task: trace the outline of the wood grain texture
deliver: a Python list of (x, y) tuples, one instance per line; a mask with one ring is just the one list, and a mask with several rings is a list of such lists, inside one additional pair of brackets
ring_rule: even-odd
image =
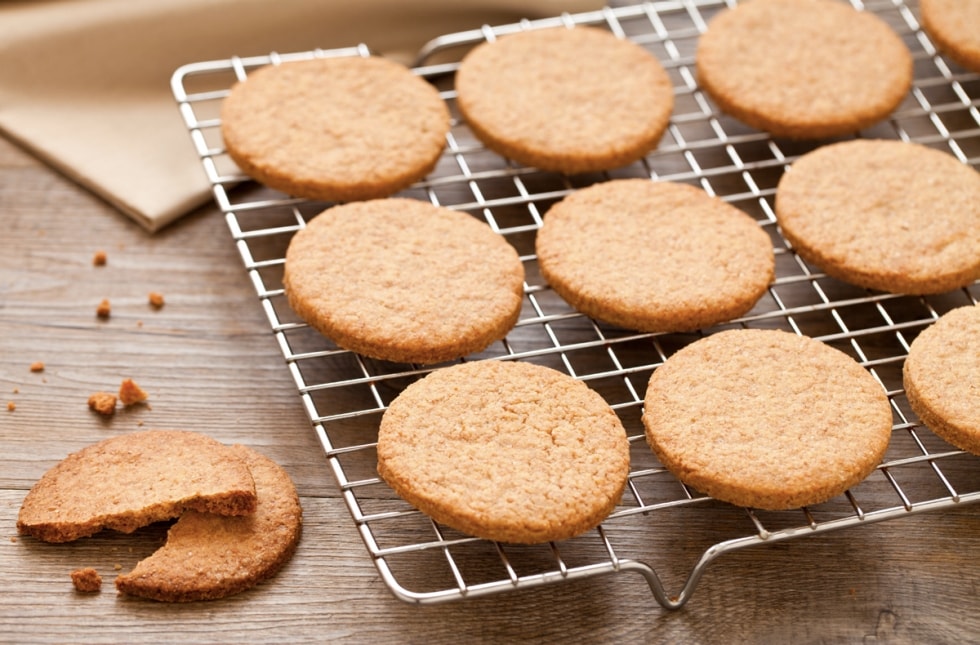
[[(379, 577), (348, 515), (220, 213), (208, 207), (153, 236), (11, 145), (0, 140), (0, 403), (15, 402), (15, 411), (0, 410), (0, 629), (0, 643), (284, 642), (417, 643), (498, 642), (784, 642), (947, 643), (972, 641), (980, 631), (979, 566), (980, 514), (975, 507), (937, 515), (924, 515), (728, 554), (710, 566), (688, 606), (676, 612), (662, 610), (639, 575), (619, 574), (434, 606), (412, 606), (394, 599)], [(304, 533), (296, 556), (275, 578), (245, 593), (221, 601), (171, 605), (116, 596), (112, 583), (116, 565), (126, 571), (162, 543), (166, 527), (151, 526), (130, 536), (103, 534), (68, 545), (51, 545), (16, 537), (15, 518), (24, 494), (43, 472), (71, 451), (120, 432), (149, 427), (191, 429), (256, 448), (282, 464), (296, 481), (305, 513)], [(89, 393), (116, 389), (124, 377), (132, 378), (150, 393), (149, 405), (119, 411), (109, 420), (87, 410)], [(667, 587), (678, 588), (700, 550), (680, 543), (664, 550), (680, 562), (664, 562)], [(73, 592), (68, 572), (82, 566), (95, 566), (106, 579), (101, 594), (83, 595)], [(643, 530), (623, 538), (641, 550), (652, 539), (669, 546), (672, 526), (658, 524), (654, 538)], [(110, 298), (113, 316), (103, 322), (94, 315), (100, 299)], [(167, 302), (159, 311), (147, 306), (147, 293), (162, 292)], [(107, 266), (92, 267), (92, 255), (100, 248), (108, 252)], [(29, 371), (34, 361), (45, 362), (44, 372)]]

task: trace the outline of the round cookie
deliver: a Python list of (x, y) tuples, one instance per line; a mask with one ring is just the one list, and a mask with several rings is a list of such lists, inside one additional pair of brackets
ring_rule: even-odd
[(980, 73), (980, 0), (920, 0), (920, 9), (923, 28), (941, 52), (964, 67)]
[(980, 278), (980, 174), (950, 155), (916, 144), (890, 140), (854, 140), (824, 146), (799, 158), (781, 178), (776, 191), (775, 212), (783, 234), (800, 256), (835, 278), (868, 288), (897, 293), (920, 294), (940, 293), (964, 286)]
[(572, 174), (616, 168), (638, 160), (655, 148), (668, 124), (674, 101), (672, 81), (655, 57), (640, 46), (598, 28), (580, 27), (528, 30), (478, 45), (464, 57), (455, 78), (459, 109), (474, 134), (492, 150), (528, 166)]
[(400, 362), (437, 363), (480, 351), (505, 336), (518, 320), (523, 296), (524, 269), (516, 250), (486, 225), (471, 216), (417, 200), (392, 198), (345, 204), (323, 211), (294, 236), (287, 249), (283, 280), (288, 303), (299, 316), (339, 346), (373, 358)]
[(188, 511), (169, 529), (165, 545), (138, 563), (131, 572), (118, 576), (115, 581), (117, 589), (126, 594), (168, 602), (186, 602), (222, 598), (245, 590), (274, 575), (292, 556), (300, 538), (302, 525), (302, 511), (294, 485), (288, 474), (274, 461), (247, 447), (238, 445), (229, 447), (247, 466), (254, 478), (258, 503), (254, 513), (244, 517), (224, 517), (208, 513)]
[(904, 387), (911, 407), (927, 427), (949, 443), (963, 450), (980, 455), (980, 305), (962, 307), (949, 311), (920, 333), (913, 341), (903, 368)]
[(345, 57), (299, 61), (267, 66), (252, 73), (246, 81), (237, 83), (222, 104), (221, 131), (227, 151), (242, 171), (263, 184), (292, 195), (317, 200), (346, 201), (385, 197), (422, 179), (434, 168), (443, 150), (450, 121), (448, 109), (435, 88), (403, 66), (382, 58)]
[(596, 184), (575, 192), (553, 206), (546, 214), (535, 243), (541, 273), (554, 290), (579, 312), (630, 329), (650, 332), (692, 330), (736, 318), (749, 311), (766, 290), (774, 275), (774, 256), (771, 239), (750, 216), (692, 186), (639, 179), (625, 179)]
[(629, 474), (629, 445), (621, 421), (601, 396), (582, 382), (550, 368), (519, 362), (482, 361), (458, 364), (435, 372), (409, 386), (390, 404), (381, 421), (377, 445), (379, 474), (400, 496), (433, 519), (468, 534), (487, 539), (513, 543), (539, 543), (570, 538), (597, 526), (617, 506)]
[(806, 139), (830, 137), (851, 133), (882, 120), (899, 105), (912, 85), (913, 63), (909, 50), (887, 24), (870, 12), (857, 10), (837, 0), (749, 0), (714, 16), (697, 44), (696, 65), (699, 83), (722, 110), (747, 124), (780, 137)]
[(814, 339), (776, 330), (738, 329), (720, 332), (697, 341), (675, 353), (651, 375), (645, 396), (643, 420), (648, 442), (661, 463), (681, 481), (717, 499), (742, 506), (778, 510), (815, 504), (836, 496), (866, 478), (881, 461), (889, 442), (893, 420), (885, 391), (866, 370), (847, 355)]

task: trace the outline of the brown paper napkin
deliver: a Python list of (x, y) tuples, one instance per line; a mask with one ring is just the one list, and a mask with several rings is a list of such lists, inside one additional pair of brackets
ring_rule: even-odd
[(365, 43), (379, 53), (408, 60), (427, 41), (441, 34), (531, 18), (599, 8), (604, 3), (593, 0), (160, 0), (147, 2), (124, 0), (52, 0), (0, 3), (0, 130), (61, 172), (107, 200), (152, 232), (207, 201), (211, 195), (168, 86), (173, 70), (188, 62), (321, 48), (328, 49)]

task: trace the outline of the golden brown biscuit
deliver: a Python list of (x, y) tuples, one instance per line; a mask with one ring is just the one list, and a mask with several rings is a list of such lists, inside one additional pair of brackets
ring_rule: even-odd
[(485, 224), (468, 215), (415, 200), (393, 198), (348, 204), (328, 209), (313, 219), (291, 239), (285, 260), (284, 285), (288, 301), (297, 314), (339, 346), (375, 358), (401, 362), (434, 363), (453, 359), (481, 350), (505, 336), (518, 320), (523, 294), (524, 268), (514, 248)]
[(457, 106), (475, 135), (492, 150), (526, 165), (573, 174), (619, 167), (636, 161), (655, 148), (668, 124), (673, 105), (673, 88), (669, 77), (656, 58), (640, 46), (598, 28), (580, 27), (528, 30), (479, 45), (465, 56), (456, 74)]
[(696, 64), (699, 83), (722, 110), (747, 124), (777, 136), (799, 139), (823, 138), (851, 133), (882, 120), (900, 104), (911, 86), (913, 67), (910, 51), (884, 21), (869, 12), (857, 10), (838, 0), (749, 0), (713, 16), (697, 45)]
[(911, 407), (926, 426), (949, 443), (963, 450), (980, 455), (980, 305), (962, 307), (949, 311), (918, 335), (912, 343), (903, 370), (904, 387)]
[(864, 287), (897, 293), (922, 294), (938, 293), (965, 286), (980, 278), (980, 174), (951, 156), (918, 144), (887, 140), (855, 140), (824, 146), (799, 158), (778, 182), (775, 203), (776, 217), (783, 233), (798, 254), (833, 277)]
[(449, 125), (448, 109), (435, 88), (403, 66), (383, 58), (344, 57), (291, 62), (259, 69), (234, 87), (222, 105), (221, 130), (227, 152), (243, 172), (266, 185), (289, 194), (311, 199), (343, 201), (385, 197), (421, 179), (434, 168), (444, 147)]
[(845, 354), (811, 338), (777, 330), (737, 329), (710, 335), (678, 351), (652, 373), (645, 396), (643, 420), (649, 444), (662, 464), (684, 483), (719, 500), (743, 506), (774, 510), (787, 509), (819, 503), (839, 494), (866, 478), (880, 462), (889, 442), (892, 425), (891, 407), (882, 388), (866, 370)]
[[(535, 243), (541, 273), (554, 290), (574, 307), (592, 317), (637, 330), (653, 332), (691, 330), (736, 318), (748, 312), (765, 292), (774, 275), (774, 257), (771, 239), (748, 215), (692, 186), (630, 178), (597, 184), (573, 193), (547, 211)], [(655, 237), (656, 245), (637, 243)]]
[(379, 474), (399, 495), (435, 520), (474, 536), (506, 542), (535, 543), (566, 539), (597, 526), (618, 504), (629, 473), (629, 449), (624, 427), (607, 403), (584, 383), (555, 370), (526, 363), (487, 361), (458, 364), (434, 372), (406, 388), (391, 404), (382, 418), (378, 439)]
[(228, 517), (194, 511), (186, 511), (170, 529), (164, 546), (147, 558), (139, 562), (131, 572), (117, 577), (114, 585), (123, 593), (167, 602), (183, 602), (217, 599), (245, 590), (274, 575), (292, 556), (300, 538), (302, 523), (302, 511), (295, 488), (288, 474), (275, 462), (253, 450), (242, 446), (233, 446), (229, 448), (248, 467), (254, 479), (258, 502), (254, 514), (240, 517)]
[(920, 0), (920, 9), (923, 28), (941, 52), (964, 67), (980, 73), (980, 0)]
[(94, 534), (106, 528), (128, 533), (148, 524), (173, 518), (190, 509), (226, 515), (241, 515), (254, 512), (256, 504), (255, 486), (248, 469), (235, 452), (213, 439), (197, 433), (175, 430), (153, 430), (126, 434), (101, 441), (70, 455), (46, 472), (28, 493), (20, 510), (17, 524), (18, 532), (49, 542), (66, 542)]

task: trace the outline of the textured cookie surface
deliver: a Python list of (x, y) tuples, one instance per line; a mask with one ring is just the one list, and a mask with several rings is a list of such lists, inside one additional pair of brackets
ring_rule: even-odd
[(346, 204), (326, 210), (295, 235), (286, 252), (284, 283), (289, 304), (300, 317), (340, 346), (370, 357), (401, 362), (434, 363), (481, 351), (507, 334), (519, 316), (523, 291), (524, 268), (514, 248), (483, 223), (470, 216), (415, 200), (393, 198)]
[(882, 459), (889, 441), (892, 425), (890, 406), (882, 388), (866, 370), (842, 352), (807, 337), (775, 330), (738, 329), (720, 332), (697, 341), (675, 353), (652, 374), (645, 397), (643, 418), (648, 442), (661, 463), (683, 482), (712, 497), (742, 506), (779, 510), (819, 503), (841, 493), (867, 477)]
[(920, 0), (920, 8), (923, 27), (939, 50), (961, 65), (974, 71), (980, 72), (980, 0)]
[(696, 188), (686, 185), (625, 178), (597, 184), (573, 193), (548, 211), (535, 243), (541, 273), (556, 292), (577, 309), (590, 316), (631, 329), (646, 331), (669, 331), (690, 330), (732, 319), (748, 312), (765, 291), (774, 274), (773, 244), (766, 233), (746, 214)]
[(91, 535), (104, 528), (128, 533), (154, 522), (171, 519), (190, 509), (226, 515), (244, 515), (254, 511), (256, 504), (255, 485), (247, 467), (230, 448), (204, 435), (180, 430), (152, 430), (126, 434), (101, 441), (70, 455), (46, 472), (26, 496), (19, 513), (17, 525), (19, 532), (49, 542), (65, 542)]
[(227, 517), (188, 510), (170, 529), (164, 546), (147, 558), (139, 562), (133, 570), (116, 578), (115, 585), (119, 591), (132, 595), (168, 602), (183, 602), (221, 598), (247, 589), (275, 574), (292, 556), (300, 538), (302, 525), (302, 511), (295, 488), (288, 474), (272, 460), (249, 448), (237, 445), (229, 447), (248, 467), (254, 479), (258, 502), (254, 514), (241, 517)]
[(904, 385), (911, 408), (929, 428), (952, 445), (975, 454), (980, 454), (980, 306), (967, 306), (949, 311), (918, 335), (913, 342), (903, 368)]
[(723, 110), (747, 124), (777, 136), (802, 139), (827, 137), (851, 133), (883, 119), (899, 105), (910, 88), (912, 77), (912, 57), (900, 38), (879, 17), (836, 0), (749, 0), (714, 16), (697, 44), (696, 63), (699, 83)]
[(868, 288), (898, 293), (923, 294), (943, 292), (963, 286), (980, 278), (980, 174), (950, 155), (917, 144), (885, 140), (855, 140), (824, 146), (799, 158), (778, 182), (775, 204), (778, 223), (797, 253), (833, 277)]
[(222, 106), (222, 134), (228, 153), (242, 171), (260, 182), (289, 194), (312, 199), (345, 201), (383, 197), (409, 186), (432, 170), (442, 152), (449, 127), (449, 110), (433, 87), (401, 65), (381, 58), (348, 57), (291, 62), (259, 69), (234, 87)]
[(577, 27), (534, 30), (508, 35), (475, 47), (463, 60), (455, 77), (459, 109), (473, 132), (492, 150), (526, 165), (572, 174), (614, 168), (633, 162), (655, 148), (667, 126), (674, 100), (671, 80), (656, 58), (641, 47), (597, 28)]
[(553, 369), (524, 363), (487, 361), (466, 363), (439, 370), (406, 388), (392, 403), (382, 418), (378, 441), (379, 473), (399, 495), (435, 520), (469, 534), (488, 539), (517, 543), (536, 543), (569, 538), (598, 525), (617, 505), (625, 485), (629, 469), (628, 443), (622, 423), (605, 401), (585, 384)]

